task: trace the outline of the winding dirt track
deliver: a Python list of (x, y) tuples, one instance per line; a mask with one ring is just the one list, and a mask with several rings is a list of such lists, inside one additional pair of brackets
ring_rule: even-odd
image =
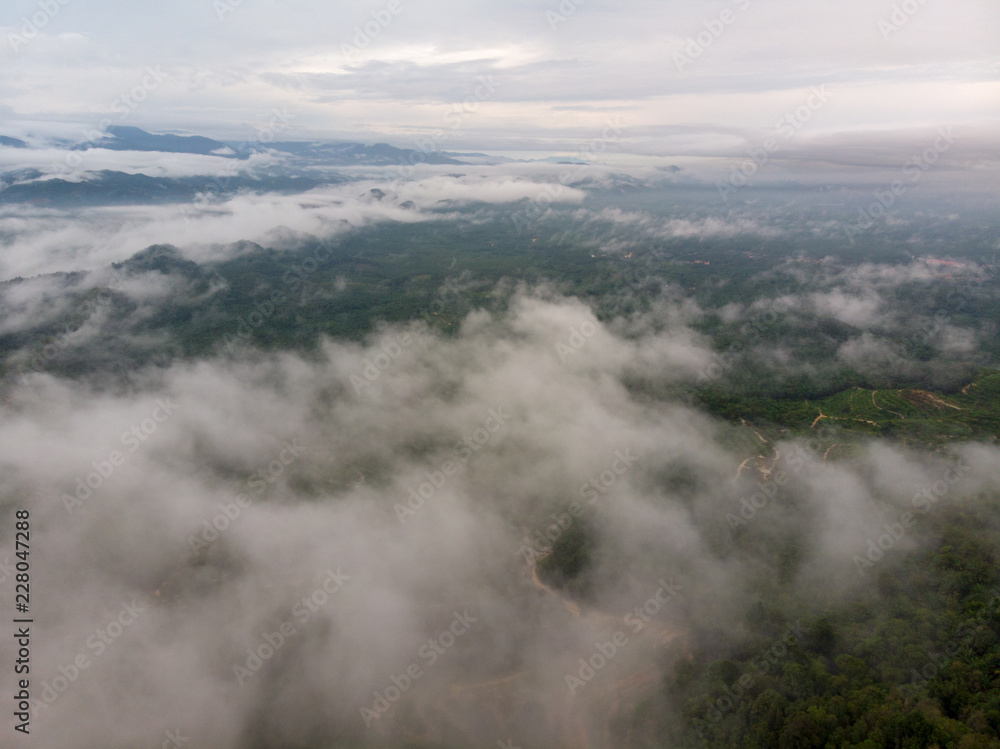
[(878, 391), (873, 389), (872, 394), (872, 405), (880, 410), (886, 411), (893, 414), (897, 416), (901, 419), (905, 420), (905, 416), (900, 413), (887, 408), (878, 406), (875, 400), (875, 395)]

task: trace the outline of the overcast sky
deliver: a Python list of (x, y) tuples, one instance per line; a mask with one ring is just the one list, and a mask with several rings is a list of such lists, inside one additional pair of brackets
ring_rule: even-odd
[[(442, 148), (568, 149), (600, 135), (613, 117), (626, 132), (615, 148), (645, 154), (706, 154), (742, 145), (749, 136), (775, 132), (777, 120), (812, 102), (814, 107), (794, 135), (801, 139), (885, 137), (887, 131), (931, 132), (942, 123), (961, 126), (966, 134), (988, 142), (1000, 118), (1000, 5), (994, 0), (909, 0), (894, 13), (894, 0), (843, 0), (802, 3), (789, 0), (666, 1), (550, 0), (387, 0), (331, 3), (320, 0), (180, 0), (157, 4), (112, 0), (5, 0), (1, 8), (0, 133), (27, 136), (60, 130), (73, 137), (104, 122), (243, 139), (269, 127), (274, 136), (291, 139), (312, 137), (384, 140), (405, 147), (440, 130)], [(458, 113), (452, 107), (478, 94), (483, 102)], [(821, 102), (810, 90), (823, 85)]]

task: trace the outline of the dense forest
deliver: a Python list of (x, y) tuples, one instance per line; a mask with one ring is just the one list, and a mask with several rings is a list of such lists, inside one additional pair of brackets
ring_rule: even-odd
[[(1000, 295), (994, 267), (973, 250), (944, 266), (906, 254), (892, 241), (870, 245), (865, 266), (856, 256), (801, 253), (799, 239), (760, 241), (751, 237), (655, 240), (639, 235), (609, 250), (617, 226), (575, 230), (568, 222), (549, 220), (524, 230), (503, 217), (464, 223), (382, 224), (328, 241), (303, 236), (281, 250), (245, 242), (229, 249), (229, 259), (198, 263), (170, 245), (154, 245), (105, 271), (9, 281), (2, 288), (8, 296), (39, 291), (61, 300), (54, 314), (0, 333), (5, 388), (34, 371), (114, 389), (138, 370), (222, 357), (251, 360), (266, 352), (290, 352), (321, 361), (326, 340), (368, 345), (390, 324), (446, 341), (460, 338), (465, 319), (478, 310), (501, 318), (523, 294), (580, 300), (599, 324), (627, 342), (673, 326), (713, 353), (680, 381), (640, 370), (623, 372), (623, 386), (636, 403), (683, 404), (713, 420), (720, 444), (746, 458), (737, 472), (763, 481), (782, 465), (780, 451), (799, 440), (818, 464), (848, 466), (879, 444), (961, 464), (960, 445), (995, 444), (1000, 436), (1000, 373), (992, 365), (1000, 351)], [(776, 747), (997, 749), (1000, 745), (1000, 577), (996, 528), (997, 488), (985, 484), (977, 491), (939, 503), (930, 495), (881, 529), (854, 556), (855, 585), (848, 596), (829, 601), (794, 585), (813, 540), (794, 523), (808, 513), (792, 491), (781, 491), (700, 526), (716, 560), (743, 560), (749, 602), (737, 620), (684, 631), (654, 648), (662, 678), (636, 702), (618, 702), (607, 727), (613, 745), (625, 747)], [(593, 604), (598, 558), (608, 553), (594, 518), (583, 518), (536, 555), (539, 584), (583, 608)], [(704, 489), (693, 469), (681, 466), (660, 476), (655, 489), (683, 504)], [(329, 479), (329, 491), (346, 491), (367, 476), (387, 483), (377, 458)], [(145, 302), (135, 288), (161, 288), (155, 303)], [(539, 504), (542, 517), (559, 497)]]

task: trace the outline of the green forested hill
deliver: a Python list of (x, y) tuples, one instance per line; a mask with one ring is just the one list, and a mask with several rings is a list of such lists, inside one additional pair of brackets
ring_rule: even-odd
[(821, 425), (834, 425), (844, 431), (855, 434), (894, 438), (906, 444), (932, 446), (955, 440), (975, 439), (993, 441), (1000, 439), (1000, 372), (982, 369), (973, 380), (956, 393), (945, 393), (911, 388), (874, 390), (856, 387), (819, 399), (790, 399), (738, 396), (715, 389), (706, 389), (699, 394), (700, 401), (712, 412), (729, 419), (754, 421), (765, 427), (783, 427), (795, 432), (807, 432)]
[[(851, 603), (810, 618), (797, 617), (795, 602), (776, 590), (762, 590), (759, 602), (746, 613), (744, 633), (740, 638), (701, 632), (665, 684), (662, 700), (685, 716), (681, 726), (657, 726), (648, 718), (646, 729), (666, 732), (681, 746), (777, 748), (835, 747), (856, 749), (946, 747), (958, 749), (994, 749), (1000, 745), (1000, 594), (995, 542), (983, 532), (981, 513), (995, 513), (995, 506), (941, 514), (921, 534), (936, 545), (909, 555), (887, 556), (870, 572), (868, 593)], [(783, 642), (783, 622), (796, 622), (801, 632)]]

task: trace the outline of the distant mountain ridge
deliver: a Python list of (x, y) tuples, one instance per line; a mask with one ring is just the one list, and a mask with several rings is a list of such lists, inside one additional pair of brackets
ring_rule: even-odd
[(100, 148), (112, 150), (143, 151), (151, 151), (208, 155), (237, 156), (236, 151), (226, 144), (203, 136), (184, 136), (172, 134), (152, 134), (137, 127), (127, 126), (109, 126), (103, 138), (95, 142), (88, 142), (76, 145), (74, 150), (87, 150), (91, 148)]
[(187, 202), (194, 201), (199, 193), (226, 196), (242, 191), (290, 193), (302, 192), (338, 180), (328, 176), (322, 181), (306, 177), (273, 175), (257, 178), (246, 176), (227, 177), (224, 183), (201, 177), (167, 178), (105, 170), (93, 173), (87, 179), (72, 181), (59, 178), (39, 179), (40, 173), (28, 170), (0, 175), (0, 205), (29, 203), (75, 207), (115, 204), (128, 205)]
[(311, 142), (287, 141), (270, 143), (267, 147), (303, 158), (319, 160), (332, 166), (367, 165), (377, 166), (392, 165), (413, 165), (424, 163), (439, 165), (462, 165), (467, 163), (440, 152), (426, 152), (395, 147), (385, 143), (377, 143), (370, 146), (353, 142)]
[(225, 142), (197, 135), (153, 134), (134, 126), (110, 126), (100, 140), (81, 143), (74, 146), (74, 150), (87, 150), (94, 148), (124, 151), (149, 151), (206, 155), (242, 159), (270, 149), (289, 154), (299, 159), (317, 161), (333, 166), (368, 165), (372, 166), (430, 164), (461, 165), (467, 163), (440, 152), (427, 152), (395, 147), (385, 143), (370, 145), (352, 142), (294, 141), (268, 142)]
[[(518, 159), (478, 152), (430, 151), (420, 149), (402, 148), (382, 142), (371, 144), (349, 141), (304, 140), (300, 141), (266, 141), (262, 139), (239, 141), (223, 141), (199, 135), (185, 135), (174, 133), (152, 133), (135, 126), (112, 125), (102, 132), (101, 137), (72, 144), (62, 141), (56, 146), (76, 151), (102, 149), (118, 151), (154, 152), (199, 155), (244, 161), (254, 154), (275, 151), (286, 154), (289, 167), (403, 166), (431, 165), (480, 166), (521, 162), (587, 166), (588, 160), (572, 156), (548, 156), (535, 159)], [(0, 135), (0, 146), (31, 149), (32, 145), (21, 139)], [(0, 174), (0, 183), (20, 182), (10, 178), (11, 173)], [(665, 169), (680, 171), (678, 167), (672, 166)]]
[[(198, 135), (151, 133), (138, 127), (115, 125), (90, 140), (74, 144), (63, 142), (59, 146), (77, 152), (99, 149), (205, 156), (224, 161), (206, 160), (204, 176), (166, 177), (158, 166), (155, 174), (133, 173), (96, 163), (88, 166), (78, 159), (68, 171), (57, 175), (35, 165), (29, 157), (23, 166), (0, 173), (0, 204), (32, 204), (69, 207), (190, 202), (205, 194), (216, 198), (229, 196), (241, 191), (291, 193), (357, 178), (340, 171), (343, 167), (410, 167), (422, 165), (485, 166), (513, 163), (513, 159), (476, 152), (425, 151), (398, 147), (381, 142), (370, 145), (347, 141), (256, 141), (228, 142)], [(260, 174), (231, 174), (232, 170), (217, 167), (267, 152), (282, 156), (267, 161)], [(550, 156), (521, 162), (588, 166), (588, 161), (570, 156)], [(10, 136), (0, 136), (0, 146), (35, 151), (42, 147)], [(574, 186), (601, 182), (584, 173), (574, 174)], [(619, 180), (619, 189), (630, 190), (640, 186), (634, 179)]]

